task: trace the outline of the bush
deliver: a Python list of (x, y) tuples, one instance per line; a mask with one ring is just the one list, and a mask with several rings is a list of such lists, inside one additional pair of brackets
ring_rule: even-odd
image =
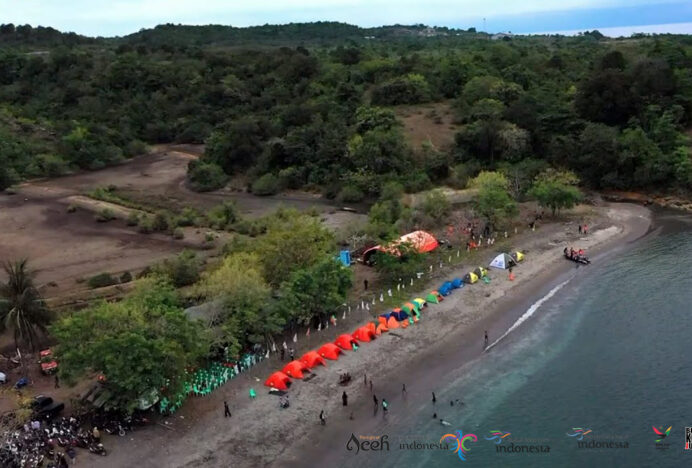
[(181, 212), (175, 220), (175, 226), (182, 227), (193, 226), (199, 217), (199, 213), (194, 209), (189, 207), (185, 207)]
[(442, 222), (449, 214), (451, 210), (451, 206), (449, 201), (445, 195), (441, 190), (437, 189), (427, 194), (426, 195), (421, 206), (421, 209), (423, 213), (431, 218), (437, 223)]
[(121, 284), (127, 283), (131, 282), (133, 278), (130, 272), (128, 270), (121, 275), (119, 279)]
[(138, 226), (138, 230), (140, 233), (147, 234), (153, 232), (153, 222), (150, 216), (148, 216), (144, 215), (139, 218)]
[(351, 185), (347, 185), (342, 188), (337, 197), (338, 202), (355, 203), (359, 202), (364, 199), (365, 195), (359, 188)]
[(192, 189), (200, 192), (211, 191), (219, 189), (224, 187), (228, 181), (228, 177), (220, 166), (216, 164), (204, 162), (197, 160), (190, 162), (188, 169), (188, 178)]
[(418, 172), (414, 172), (408, 175), (404, 181), (404, 188), (407, 193), (414, 193), (430, 189), (432, 186), (430, 179), (426, 173), (420, 171)]
[(201, 263), (197, 258), (194, 252), (185, 250), (176, 257), (163, 262), (159, 269), (162, 273), (169, 277), (173, 285), (177, 287), (181, 287), (190, 285), (196, 282), (200, 278)]
[(104, 208), (97, 214), (96, 218), (96, 222), (108, 222), (114, 219), (115, 219), (115, 215), (112, 209), (108, 208)]
[(207, 220), (211, 228), (223, 230), (228, 229), (240, 219), (236, 204), (231, 201), (227, 201), (212, 208), (207, 214)]
[(126, 224), (129, 226), (137, 226), (140, 220), (140, 218), (139, 213), (135, 211), (131, 211), (128, 216), (126, 220)]
[(158, 211), (155, 215), (152, 222), (152, 228), (154, 231), (161, 232), (168, 231), (170, 223), (169, 222), (169, 216), (167, 212), (163, 211)]
[(94, 289), (113, 285), (118, 283), (118, 280), (108, 273), (101, 273), (90, 278), (87, 283), (90, 288)]
[(252, 185), (251, 190), (253, 194), (260, 196), (265, 196), (277, 194), (281, 189), (281, 182), (279, 178), (273, 174), (269, 173), (264, 175), (255, 181)]
[(184, 238), (184, 234), (183, 230), (179, 228), (175, 228), (173, 231), (172, 235), (174, 239), (178, 239), (179, 240)]

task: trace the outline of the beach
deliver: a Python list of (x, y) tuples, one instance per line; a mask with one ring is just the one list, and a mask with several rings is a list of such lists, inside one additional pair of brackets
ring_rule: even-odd
[[(337, 361), (327, 361), (327, 366), (315, 368), (316, 377), (306, 382), (296, 380), (290, 389), (290, 408), (280, 410), (277, 397), (268, 394), (262, 383), (270, 373), (285, 365), (275, 355), (207, 397), (190, 400), (179, 414), (174, 415), (162, 424), (165, 428), (144, 429), (126, 438), (109, 438), (108, 443), (114, 445), (110, 455), (98, 463), (103, 466), (316, 466), (329, 466), (337, 452), (342, 455), (351, 432), (364, 433), (387, 424), (380, 412), (374, 417), (372, 393), (390, 402), (389, 419), (394, 422), (399, 412), (430, 402), (431, 393), (448, 374), (482, 355), (485, 329), (491, 343), (501, 336), (534, 301), (546, 293), (577, 265), (562, 258), (562, 251), (567, 245), (585, 249), (594, 262), (649, 232), (650, 212), (644, 207), (627, 204), (607, 204), (596, 208), (588, 236), (579, 236), (575, 221), (551, 223), (549, 219), (534, 232), (529, 231), (512, 239), (512, 248), (526, 252), (526, 260), (513, 270), (517, 278), (510, 282), (507, 271), (489, 270), (490, 284), (477, 283), (454, 292), (440, 304), (431, 305), (422, 312), (420, 322), (406, 329), (384, 334), (372, 342), (362, 344), (357, 352), (347, 352)], [(335, 327), (309, 338), (300, 337), (296, 352), (297, 356), (357, 327), (350, 321), (348, 326)], [(461, 276), (478, 265), (466, 265), (446, 273), (448, 279)], [(338, 376), (348, 371), (354, 379), (346, 388), (338, 385)], [(426, 287), (410, 295), (415, 298), (440, 284), (437, 278)], [(223, 418), (223, 401), (228, 401), (233, 415), (228, 419)], [(320, 426), (318, 416), (321, 410), (326, 411), (327, 425)], [(484, 267), (494, 255), (495, 249), (488, 247)], [(247, 396), (250, 386), (257, 391), (258, 397), (252, 400)], [(341, 394), (347, 391), (349, 406), (342, 406)], [(373, 382), (373, 393), (364, 382), (364, 375)]]

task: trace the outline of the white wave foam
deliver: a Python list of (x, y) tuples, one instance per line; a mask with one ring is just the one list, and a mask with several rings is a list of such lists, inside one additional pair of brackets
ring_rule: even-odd
[(559, 284), (552, 289), (544, 296), (529, 307), (525, 313), (517, 319), (515, 323), (511, 325), (509, 329), (501, 336), (486, 348), (485, 352), (491, 349), (513, 331), (534, 314), (541, 306), (544, 303), (551, 298), (571, 280), (571, 278)]

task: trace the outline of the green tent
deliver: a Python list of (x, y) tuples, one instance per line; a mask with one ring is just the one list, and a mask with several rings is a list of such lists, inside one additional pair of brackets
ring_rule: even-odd
[(432, 303), (437, 304), (439, 303), (439, 301), (436, 295), (432, 293), (430, 293), (425, 298), (428, 303)]

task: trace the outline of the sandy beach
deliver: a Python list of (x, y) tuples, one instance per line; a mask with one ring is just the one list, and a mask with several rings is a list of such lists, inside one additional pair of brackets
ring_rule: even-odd
[[(125, 438), (108, 438), (106, 443), (113, 448), (108, 457), (98, 459), (101, 466), (183, 467), (272, 466), (330, 466), (336, 451), (342, 452), (350, 433), (384, 425), (381, 417), (373, 417), (372, 392), (364, 383), (364, 375), (373, 380), (373, 393), (388, 400), (393, 408), (389, 420), (396, 422), (396, 409), (429, 401), (431, 392), (445, 375), (480, 356), (483, 351), (483, 331), (488, 330), (491, 343), (501, 335), (529, 306), (576, 265), (562, 259), (562, 249), (568, 245), (586, 249), (593, 261), (598, 261), (649, 232), (651, 219), (649, 209), (629, 204), (606, 204), (595, 209), (588, 236), (578, 236), (576, 222), (547, 222), (535, 232), (529, 231), (511, 239), (512, 248), (527, 252), (527, 260), (514, 270), (517, 279), (509, 281), (507, 271), (490, 270), (491, 284), (478, 283), (454, 292), (440, 304), (426, 307), (419, 323), (406, 329), (386, 334), (370, 343), (363, 344), (357, 352), (347, 352), (337, 361), (327, 361), (328, 366), (315, 369), (316, 376), (307, 382), (297, 380), (290, 389), (290, 408), (280, 410), (277, 397), (268, 394), (262, 383), (270, 373), (284, 365), (275, 355), (207, 397), (191, 399), (180, 412), (161, 425), (141, 430)], [(351, 321), (307, 338), (301, 336), (296, 348), (297, 356), (356, 328), (357, 322)], [(466, 265), (445, 273), (446, 278), (461, 276), (477, 265)], [(348, 371), (354, 379), (346, 388), (338, 385), (338, 375)], [(426, 287), (411, 293), (412, 298), (440, 284), (439, 277)], [(223, 400), (227, 400), (233, 413), (230, 419), (223, 418)], [(327, 413), (327, 426), (321, 426), (317, 417), (322, 409)], [(496, 251), (490, 246), (482, 263), (487, 265)], [(345, 390), (350, 398), (348, 407), (342, 407), (341, 395)], [(259, 393), (253, 401), (247, 396), (251, 386)], [(404, 383), (407, 391), (404, 396), (401, 390)]]

